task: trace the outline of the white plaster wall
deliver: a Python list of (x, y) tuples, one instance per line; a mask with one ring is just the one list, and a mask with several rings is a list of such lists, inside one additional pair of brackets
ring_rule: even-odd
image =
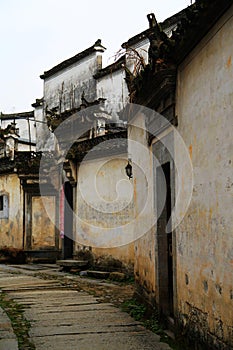
[(39, 106), (35, 108), (34, 113), (36, 125), (36, 151), (44, 151), (53, 150), (54, 148), (54, 135), (48, 128), (44, 112), (43, 106)]
[[(178, 70), (177, 100), (176, 113), (178, 117), (178, 129), (188, 148), (193, 162), (194, 188), (190, 206), (183, 221), (177, 229), (177, 264), (178, 302), (179, 312), (187, 315), (190, 311), (188, 304), (197, 308), (206, 315), (209, 331), (222, 339), (232, 339), (232, 328), (233, 310), (232, 306), (233, 260), (233, 231), (232, 218), (233, 196), (233, 138), (233, 124), (232, 120), (233, 108), (233, 41), (232, 37), (233, 27), (233, 7), (228, 11), (183, 63)], [(222, 324), (221, 329), (218, 322)]]
[(108, 157), (94, 160), (84, 161), (79, 166), (77, 177), (78, 181), (76, 193), (76, 243), (79, 244), (92, 247), (94, 251), (101, 255), (101, 250), (94, 248), (105, 248), (102, 253), (112, 255), (128, 263), (133, 262), (134, 258), (132, 241), (134, 234), (134, 227), (130, 224), (134, 217), (134, 208), (132, 186), (125, 173), (125, 167), (127, 163), (127, 155), (123, 155), (115, 157)]
[(125, 81), (125, 73), (123, 69), (120, 69), (116, 71), (105, 76), (101, 78), (97, 79), (97, 98), (106, 98), (105, 104), (104, 106), (106, 110), (112, 117), (113, 121), (119, 119), (118, 112), (122, 110), (125, 106), (129, 99), (128, 96), (128, 90), (127, 85)]
[(138, 114), (130, 123), (128, 130), (128, 149), (129, 155), (132, 159), (133, 169), (133, 180), (132, 178), (134, 193), (135, 217), (134, 227), (135, 237), (138, 237), (135, 241), (135, 274), (136, 282), (143, 288), (145, 293), (150, 293), (149, 298), (153, 299), (155, 296), (155, 280), (156, 276), (155, 257), (155, 211), (153, 201), (153, 174), (152, 170), (153, 166), (153, 158), (151, 150), (148, 146), (147, 135), (145, 124), (145, 116), (142, 114)]
[(85, 99), (92, 101), (96, 99), (96, 82), (93, 76), (97, 71), (98, 68), (101, 68), (101, 61), (102, 57), (100, 52), (96, 52), (75, 63), (69, 67), (62, 70), (49, 77), (44, 80), (44, 94), (45, 106), (47, 105), (49, 110), (59, 106), (59, 101), (62, 100), (62, 111), (69, 109), (73, 107), (78, 107), (81, 103), (81, 97), (84, 90), (85, 94)]

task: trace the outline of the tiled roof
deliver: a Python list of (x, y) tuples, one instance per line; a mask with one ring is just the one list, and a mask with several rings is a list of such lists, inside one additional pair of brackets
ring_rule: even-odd
[[(123, 48), (129, 47), (147, 38), (149, 34), (153, 32), (154, 29), (152, 28), (148, 28), (142, 32), (128, 39), (128, 41), (123, 43), (122, 46)], [(185, 14), (185, 9), (168, 18), (161, 23), (160, 24), (162, 30), (165, 30), (178, 22)]]
[(34, 111), (27, 111), (29, 112), (14, 113), (8, 114), (0, 113), (0, 119), (3, 120), (21, 119), (33, 118), (34, 116)]

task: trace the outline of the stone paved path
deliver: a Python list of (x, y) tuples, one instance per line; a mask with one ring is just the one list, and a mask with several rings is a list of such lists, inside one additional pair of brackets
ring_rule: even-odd
[[(108, 303), (99, 303), (96, 298), (84, 292), (79, 292), (73, 289), (62, 286), (57, 280), (44, 280), (27, 273), (22, 270), (20, 274), (13, 268), (10, 270), (0, 265), (0, 289), (16, 302), (24, 306), (26, 319), (30, 321), (31, 325), (30, 334), (30, 339), (38, 350), (65, 350), (135, 350), (154, 349), (169, 350), (170, 348), (167, 344), (159, 342), (159, 337), (146, 329), (138, 322), (132, 319), (128, 314), (121, 311), (117, 308)], [(15, 338), (9, 323), (4, 313), (0, 313), (0, 324), (8, 327), (9, 341), (14, 341), (13, 347), (1, 347), (1, 339), (0, 342), (0, 350), (14, 350), (18, 348), (15, 345)], [(3, 338), (3, 342), (8, 340)]]
[(11, 323), (5, 312), (0, 308), (0, 350), (18, 350), (18, 343), (15, 335), (12, 328)]

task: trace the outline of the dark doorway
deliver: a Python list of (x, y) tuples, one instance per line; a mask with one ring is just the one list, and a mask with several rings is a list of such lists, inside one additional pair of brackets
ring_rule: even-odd
[(64, 204), (64, 231), (63, 250), (63, 259), (72, 259), (73, 257), (73, 188), (69, 182), (68, 181), (64, 183), (64, 195), (65, 199)]
[[(156, 169), (157, 210), (157, 216), (160, 215), (157, 221), (157, 231), (158, 253), (158, 273), (159, 295), (159, 304), (160, 312), (167, 316), (173, 316), (173, 254), (172, 249), (173, 245), (172, 238), (171, 225), (168, 226), (169, 219), (171, 218), (171, 180), (170, 161), (161, 166)], [(166, 195), (164, 190), (166, 189)]]

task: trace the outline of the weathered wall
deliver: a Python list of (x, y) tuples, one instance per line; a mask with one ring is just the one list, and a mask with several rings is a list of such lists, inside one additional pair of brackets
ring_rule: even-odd
[(45, 104), (49, 110), (55, 107), (59, 107), (61, 103), (61, 111), (68, 110), (72, 108), (80, 106), (81, 102), (81, 98), (83, 91), (85, 94), (85, 98), (89, 101), (94, 101), (96, 98), (96, 81), (93, 76), (101, 66), (101, 55), (99, 52), (95, 52), (90, 55), (86, 57), (75, 63), (69, 67), (62, 70), (56, 73), (52, 76), (45, 79), (44, 84), (44, 98)]
[(36, 122), (36, 151), (44, 151), (53, 150), (54, 148), (54, 134), (51, 133), (48, 128), (43, 108), (43, 106), (39, 106), (35, 108), (34, 113), (35, 118)]
[(156, 219), (154, 241), (155, 239), (155, 264), (156, 286), (156, 305), (160, 313), (160, 314), (173, 317), (176, 306), (176, 256), (175, 252), (176, 248), (176, 240), (175, 231), (172, 231), (173, 220), (172, 211), (175, 205), (175, 166), (177, 166), (176, 161), (174, 165), (174, 140), (175, 138), (173, 126), (166, 125), (168, 126), (155, 138), (153, 138), (151, 149), (153, 156), (153, 176), (154, 198), (153, 202)]
[(112, 117), (113, 121), (120, 119), (117, 113), (123, 109), (125, 105), (128, 100), (128, 91), (126, 83), (124, 79), (125, 77), (125, 73), (124, 69), (120, 69), (114, 72), (97, 79), (97, 97), (106, 99), (104, 106), (106, 110)]
[(134, 262), (135, 262), (134, 245), (131, 243), (120, 247), (110, 248), (94, 248), (93, 251), (94, 255), (98, 260), (98, 257), (108, 256), (112, 256), (115, 259), (117, 259), (122, 262), (125, 267), (131, 269), (133, 274)]
[[(193, 337), (197, 336), (199, 340), (208, 341), (210, 348), (229, 349), (233, 346), (233, 292), (232, 288), (233, 276), (233, 233), (232, 224), (233, 184), (232, 179), (233, 161), (232, 156), (233, 144), (232, 140), (233, 130), (232, 116), (233, 110), (233, 57), (232, 46), (233, 16), (233, 6), (231, 9), (208, 34), (195, 50), (190, 54), (179, 68), (178, 73), (177, 103), (178, 129), (189, 149), (193, 164), (194, 182), (193, 194), (190, 206), (184, 220), (177, 229), (177, 272), (178, 316), (184, 327), (188, 329)], [(225, 346), (222, 341), (228, 342)]]
[(128, 242), (132, 242), (132, 238), (134, 233), (132, 227), (130, 229), (127, 224), (133, 219), (134, 206), (132, 200), (132, 193), (130, 184), (125, 173), (125, 167), (127, 163), (127, 156), (123, 155), (116, 157), (110, 157), (82, 162), (79, 167), (77, 176), (78, 182), (76, 194), (76, 214), (77, 218), (76, 223), (76, 241), (77, 245), (92, 246), (94, 254), (99, 255), (107, 254), (121, 260), (126, 263), (133, 263), (134, 259), (133, 243), (127, 244)]
[[(38, 249), (51, 247), (55, 247), (55, 227), (53, 223), (55, 220), (55, 196), (42, 197), (38, 196), (33, 196), (32, 199), (32, 249)], [(44, 207), (50, 208), (50, 213), (52, 221), (50, 219)]]
[(22, 248), (23, 244), (23, 210), (22, 212), (23, 204), (23, 193), (22, 189), (20, 185), (20, 181), (17, 174), (12, 174), (8, 175), (0, 175), (0, 195), (8, 195), (8, 218), (0, 218), (0, 245), (1, 247), (5, 246), (9, 247)]
[(155, 219), (155, 211), (153, 207), (153, 179), (152, 172), (153, 158), (149, 148), (148, 147), (147, 135), (145, 125), (145, 116), (141, 114), (136, 116), (130, 123), (128, 130), (128, 149), (129, 155), (132, 159), (133, 163), (133, 176), (132, 183), (133, 187), (135, 211), (134, 216), (135, 220), (134, 223), (135, 241), (134, 245), (135, 251), (135, 277), (139, 293), (143, 294), (151, 303), (153, 303), (156, 295), (156, 274), (157, 268), (155, 264), (155, 229), (154, 225)]

